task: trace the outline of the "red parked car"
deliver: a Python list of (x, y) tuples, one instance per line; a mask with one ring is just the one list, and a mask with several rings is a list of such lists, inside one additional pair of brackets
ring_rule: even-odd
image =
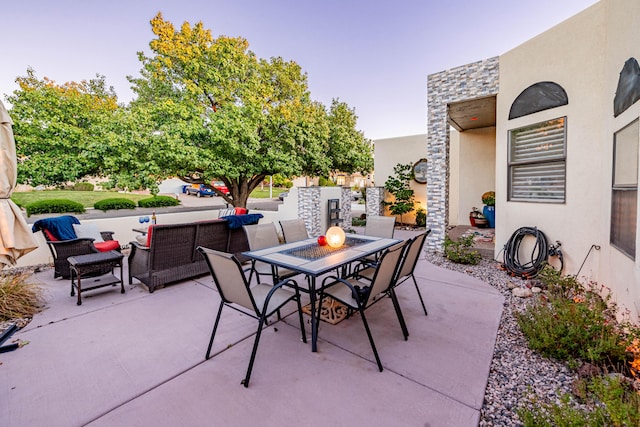
[(225, 182), (219, 181), (213, 181), (211, 185), (212, 185), (212, 187), (218, 190), (223, 193), (223, 194), (228, 195), (230, 192), (224, 183)]

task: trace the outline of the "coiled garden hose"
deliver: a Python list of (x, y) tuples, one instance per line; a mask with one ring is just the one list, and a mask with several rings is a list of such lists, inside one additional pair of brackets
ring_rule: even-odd
[[(507, 242), (504, 249), (504, 259), (503, 266), (511, 275), (521, 277), (526, 279), (536, 277), (547, 263), (549, 252), (549, 248), (547, 239), (543, 232), (534, 227), (521, 227), (513, 233), (511, 237)], [(536, 242), (531, 252), (530, 260), (523, 263), (520, 259), (520, 246), (523, 240), (527, 236), (535, 236)]]

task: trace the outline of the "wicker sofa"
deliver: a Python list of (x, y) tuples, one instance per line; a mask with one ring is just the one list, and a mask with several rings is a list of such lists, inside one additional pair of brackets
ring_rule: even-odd
[[(152, 294), (156, 288), (172, 283), (204, 275), (209, 273), (205, 260), (196, 248), (201, 246), (216, 250), (233, 253), (244, 262), (241, 252), (250, 250), (243, 227), (230, 228), (231, 222), (224, 219), (217, 219), (192, 223), (157, 225), (150, 227), (148, 246), (143, 245), (136, 241), (131, 242), (131, 252), (128, 258), (129, 273), (129, 285), (135, 277), (146, 286)], [(262, 215), (258, 214), (252, 217), (256, 224)]]

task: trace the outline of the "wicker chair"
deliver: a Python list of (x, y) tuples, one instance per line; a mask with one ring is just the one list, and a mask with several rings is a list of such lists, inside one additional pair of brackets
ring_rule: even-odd
[[(54, 262), (54, 278), (60, 277), (66, 279), (71, 278), (71, 272), (68, 261), (69, 257), (113, 250), (120, 252), (120, 245), (118, 241), (113, 239), (113, 232), (109, 231), (99, 231), (105, 244), (98, 244), (94, 242), (94, 238), (83, 237), (81, 238), (75, 237), (72, 226), (74, 224), (80, 224), (80, 221), (74, 216), (67, 215), (58, 217), (39, 220), (34, 223), (32, 230), (33, 232), (42, 231), (53, 258)], [(107, 274), (111, 269), (104, 269), (106, 270), (96, 272), (95, 275)], [(57, 229), (55, 225), (56, 221), (62, 225), (61, 229)], [(72, 236), (76, 238), (66, 238)]]
[[(263, 283), (250, 287), (240, 263), (233, 254), (197, 247), (205, 259), (219, 293), (221, 300), (206, 353), (205, 359), (209, 359), (215, 336), (220, 319), (223, 307), (227, 306), (258, 320), (258, 324), (248, 368), (242, 384), (248, 387), (255, 358), (262, 330), (267, 318), (281, 309), (285, 305), (291, 301), (296, 301), (300, 326), (302, 341), (306, 343), (306, 335), (301, 308), (300, 295), (296, 282), (290, 279), (272, 285)], [(284, 285), (293, 286), (294, 290), (284, 289)]]

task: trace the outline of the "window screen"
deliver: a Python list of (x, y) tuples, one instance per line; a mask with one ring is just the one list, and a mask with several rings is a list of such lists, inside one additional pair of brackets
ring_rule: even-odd
[(561, 203), (565, 201), (566, 177), (566, 117), (552, 120), (509, 131), (509, 200), (516, 201), (541, 201)]

